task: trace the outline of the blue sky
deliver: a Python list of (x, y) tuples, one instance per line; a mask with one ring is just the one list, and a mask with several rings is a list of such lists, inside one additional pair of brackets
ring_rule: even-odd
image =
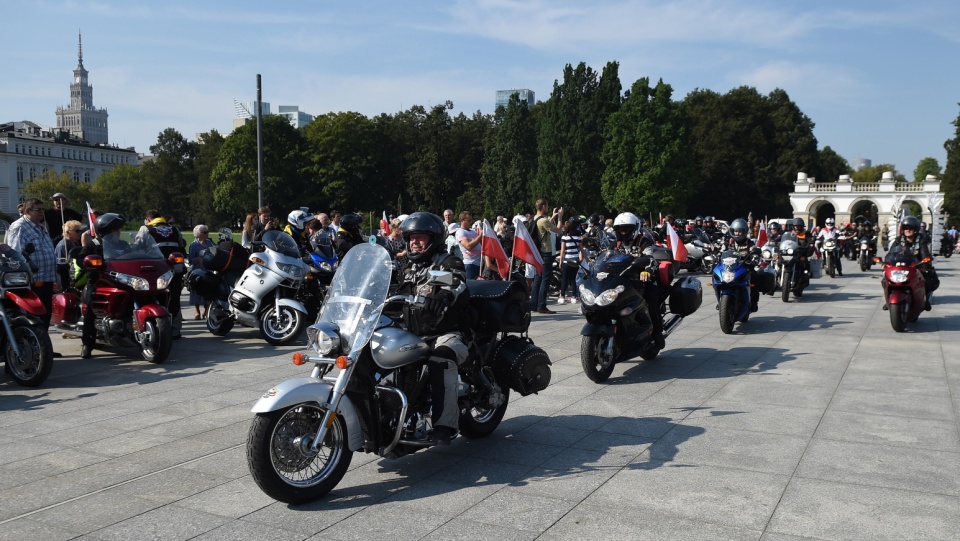
[(94, 105), (109, 109), (110, 142), (146, 153), (162, 130), (171, 126), (189, 138), (213, 128), (228, 134), (234, 114), (233, 99), (255, 100), (257, 73), (263, 76), (263, 99), (272, 105), (296, 105), (312, 115), (351, 110), (370, 116), (452, 101), (456, 112), (492, 114), (495, 89), (532, 88), (545, 101), (566, 64), (584, 62), (599, 72), (608, 61), (618, 61), (624, 90), (641, 76), (671, 84), (678, 100), (697, 87), (723, 93), (745, 84), (765, 93), (781, 87), (815, 123), (819, 147), (829, 146), (849, 160), (860, 157), (893, 164), (909, 178), (920, 159), (932, 156), (945, 166), (944, 142), (955, 135), (952, 123), (960, 113), (960, 71), (955, 63), (960, 55), (960, 1), (886, 1), (596, 0), (352, 1), (333, 0), (256, 2), (241, 0), (138, 2), (114, 0), (5, 0), (0, 25), (6, 37), (0, 63), (3, 84), (0, 121), (27, 120), (54, 126), (56, 105), (69, 105), (69, 84), (77, 59), (77, 32), (82, 30), (84, 62), (94, 89)]

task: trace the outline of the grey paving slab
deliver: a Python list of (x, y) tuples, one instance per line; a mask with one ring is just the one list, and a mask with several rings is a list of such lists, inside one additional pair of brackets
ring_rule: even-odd
[(907, 333), (894, 334), (881, 304), (877, 271), (815, 282), (801, 300), (762, 297), (759, 311), (730, 335), (721, 333), (709, 288), (702, 309), (685, 319), (657, 360), (623, 362), (607, 383), (595, 384), (583, 376), (579, 356), (581, 319), (574, 305), (551, 305), (558, 314), (534, 317), (530, 336), (551, 353), (554, 383), (539, 395), (513, 396), (502, 425), (488, 438), (465, 440), (398, 459), (356, 453), (344, 479), (326, 498), (297, 507), (276, 502), (258, 490), (246, 467), (245, 442), (254, 400), (277, 382), (306, 373), (289, 361), (299, 346), (268, 347), (253, 330), (239, 329), (223, 339), (207, 335), (200, 322), (185, 321), (185, 335), (166, 364), (152, 365), (121, 351), (97, 351), (93, 359), (79, 360), (79, 342), (53, 335), (54, 348), (64, 353), (44, 387), (26, 390), (0, 378), (0, 539), (87, 540), (144, 539), (505, 539), (742, 539), (776, 541), (851, 539), (945, 539), (960, 529), (960, 275), (954, 259), (937, 266), (943, 282), (934, 305)]

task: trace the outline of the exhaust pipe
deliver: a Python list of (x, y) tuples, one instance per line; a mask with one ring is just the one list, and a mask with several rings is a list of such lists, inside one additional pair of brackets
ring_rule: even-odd
[(679, 325), (684, 317), (678, 315), (674, 315), (664, 323), (663, 335), (666, 337), (670, 335)]

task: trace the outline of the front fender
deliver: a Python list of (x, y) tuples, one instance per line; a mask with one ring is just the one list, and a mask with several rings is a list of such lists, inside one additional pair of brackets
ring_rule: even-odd
[(29, 289), (11, 289), (4, 292), (6, 297), (16, 304), (20, 309), (29, 314), (36, 315), (42, 315), (46, 313), (46, 309), (39, 298), (36, 293)]
[[(252, 413), (264, 413), (276, 411), (303, 403), (313, 403), (324, 404), (328, 402), (333, 387), (331, 383), (313, 378), (307, 377), (286, 380), (264, 393), (251, 409)], [(355, 451), (362, 449), (364, 445), (364, 435), (354, 406), (347, 396), (343, 396), (340, 401), (337, 413), (342, 417), (347, 426), (348, 442), (350, 450)]]
[(888, 290), (887, 299), (888, 304), (892, 304), (895, 305), (910, 302), (912, 296), (910, 291), (905, 289), (898, 288), (894, 289), (892, 288)]
[(134, 311), (134, 315), (139, 331), (144, 332), (146, 320), (151, 317), (162, 318), (170, 315), (166, 307), (158, 304), (147, 304)]
[(615, 325), (609, 324), (589, 323), (588, 321), (581, 330), (580, 335), (585, 336), (599, 335), (614, 336), (615, 332)]
[(284, 306), (292, 308), (305, 314), (308, 314), (307, 310), (304, 305), (300, 302), (294, 299), (286, 298), (280, 298), (277, 302), (280, 306)]

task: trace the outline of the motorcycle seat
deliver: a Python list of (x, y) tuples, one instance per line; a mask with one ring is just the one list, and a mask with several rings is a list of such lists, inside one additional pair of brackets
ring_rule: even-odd
[(516, 281), (467, 280), (466, 284), (470, 295), (469, 305), (476, 311), (480, 326), (494, 332), (524, 332), (529, 328), (530, 318), (526, 290), (520, 282)]

